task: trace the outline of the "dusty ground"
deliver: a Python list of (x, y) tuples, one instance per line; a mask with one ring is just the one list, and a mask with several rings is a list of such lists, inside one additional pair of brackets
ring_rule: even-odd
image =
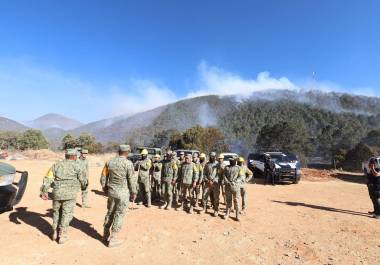
[[(92, 209), (76, 208), (75, 217), (69, 231), (70, 241), (63, 246), (49, 240), (51, 218), (49, 212), (51, 201), (42, 201), (38, 196), (42, 177), (53, 162), (46, 160), (29, 160), (9, 161), (19, 169), (28, 170), (30, 174), (30, 179), (26, 194), (22, 201), (13, 212), (0, 214), (1, 235), (0, 264), (168, 264), (380, 264), (380, 220), (371, 219), (367, 213), (371, 208), (366, 187), (361, 176), (335, 172), (330, 172), (326, 178), (321, 172), (305, 171), (307, 177), (297, 185), (266, 186), (259, 184), (248, 185), (249, 199), (249, 210), (240, 223), (234, 221), (197, 214), (189, 215), (182, 211), (164, 211), (154, 207), (128, 211), (122, 235), (128, 242), (117, 248), (109, 249), (99, 240), (106, 208), (106, 198), (99, 193), (100, 187), (98, 182), (102, 164), (106, 157), (92, 157), (90, 161), (91, 187), (90, 200)], [(313, 174), (322, 174), (321, 182)]]

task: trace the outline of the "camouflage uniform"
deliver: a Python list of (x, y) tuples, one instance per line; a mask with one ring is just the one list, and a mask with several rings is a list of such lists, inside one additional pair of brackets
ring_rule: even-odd
[(176, 161), (171, 159), (166, 159), (162, 161), (162, 171), (161, 169), (162, 174), (161, 176), (162, 194), (164, 198), (166, 206), (165, 209), (169, 210), (172, 206), (173, 194), (173, 186), (176, 182), (177, 178), (178, 169)]
[(162, 163), (158, 161), (154, 161), (156, 162), (153, 162), (152, 170), (152, 174), (153, 178), (152, 185), (153, 193), (156, 199), (156, 200), (160, 201), (161, 199), (161, 177)]
[(151, 206), (151, 193), (150, 174), (152, 165), (152, 161), (148, 158), (145, 158), (145, 159), (138, 162), (138, 184), (139, 188), (140, 200), (142, 201), (145, 199), (148, 208), (149, 207)]
[[(179, 177), (180, 175), (182, 180), (181, 191), (182, 189), (181, 196), (181, 205), (183, 204), (184, 207), (187, 206), (188, 202), (190, 202), (189, 214), (190, 212), (191, 214), (193, 210), (193, 206), (195, 205), (195, 198), (193, 195), (193, 189), (195, 186), (198, 180), (198, 171), (197, 166), (195, 163), (191, 162), (190, 163), (184, 162), (181, 167), (179, 173)], [(189, 201), (187, 195), (191, 196)]]
[(198, 179), (197, 184), (194, 190), (195, 203), (195, 207), (198, 207), (198, 203), (201, 192), (201, 186), (203, 192), (203, 174), (205, 164), (198, 161), (195, 165), (197, 169), (198, 173)]
[(64, 237), (67, 239), (67, 229), (73, 217), (73, 214), (76, 203), (76, 197), (78, 192), (82, 189), (82, 190), (86, 189), (87, 185), (84, 171), (80, 165), (74, 160), (65, 159), (54, 164), (49, 170), (44, 178), (42, 187), (41, 188), (41, 195), (47, 195), (49, 188), (53, 188), (53, 226), (54, 235), (58, 229), (60, 240)]
[(88, 184), (86, 189), (81, 191), (82, 203), (82, 207), (88, 207), (87, 203), (88, 201), (89, 180), (89, 167), (88, 160), (85, 158), (81, 158), (77, 160), (79, 164), (82, 168), (85, 173), (85, 175), (84, 173), (87, 183)]
[(246, 183), (249, 183), (253, 176), (253, 172), (245, 165), (241, 165), (241, 167), (243, 175), (242, 182), (240, 190), (242, 199), (242, 211), (245, 211), (246, 209), (247, 196), (246, 187)]
[(241, 185), (244, 180), (244, 172), (242, 168), (240, 166), (236, 165), (232, 165), (228, 167), (227, 167), (224, 173), (224, 179), (226, 195), (226, 213), (225, 218), (227, 217), (228, 219), (232, 206), (232, 199), (234, 203), (234, 207), (236, 214), (236, 220), (239, 220), (239, 207), (240, 193)]
[[(210, 161), (205, 165), (203, 173), (203, 180), (204, 184), (203, 189), (203, 207), (204, 211), (207, 211), (207, 201), (209, 196), (214, 210), (216, 210), (216, 206), (215, 199), (213, 198), (218, 197), (219, 199), (219, 185), (218, 183), (219, 177), (217, 173), (218, 167), (218, 162), (215, 161), (213, 162)], [(214, 194), (214, 190), (216, 193), (218, 194)], [(218, 198), (218, 202), (219, 204), (219, 200)]]
[(123, 156), (117, 156), (106, 163), (101, 174), (101, 185), (108, 197), (107, 206), (107, 213), (105, 217), (104, 226), (105, 231), (109, 231), (110, 228), (113, 233), (118, 233), (122, 227), (125, 213), (127, 209), (130, 195), (130, 193), (137, 194), (136, 187), (132, 185), (132, 181), (134, 170), (132, 162)]
[[(179, 199), (181, 192), (181, 186), (182, 180), (180, 176), (178, 174), (177, 176), (176, 182), (173, 186), (173, 192), (175, 199), (175, 203), (177, 204), (179, 203)], [(181, 159), (177, 159), (175, 160), (177, 167), (177, 169), (180, 169), (182, 164), (184, 163), (184, 159), (180, 160)]]

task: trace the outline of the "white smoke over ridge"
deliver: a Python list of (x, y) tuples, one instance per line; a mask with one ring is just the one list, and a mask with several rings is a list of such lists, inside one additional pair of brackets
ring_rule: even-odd
[[(0, 91), (4, 100), (0, 115), (19, 120), (29, 120), (50, 112), (59, 113), (73, 117), (86, 122), (121, 115), (126, 116), (151, 109), (187, 98), (208, 95), (238, 95), (242, 98), (246, 98), (255, 93), (277, 90), (306, 91), (311, 89), (315, 90), (345, 92), (339, 85), (329, 82), (323, 82), (312, 80), (308, 80), (301, 82), (294, 82), (285, 77), (272, 77), (269, 72), (261, 72), (254, 78), (243, 78), (239, 75), (211, 65), (203, 61), (197, 66), (198, 77), (194, 85), (195, 89), (183, 97), (178, 97), (172, 89), (151, 80), (131, 79), (127, 80), (126, 85), (100, 85), (66, 73), (41, 67), (32, 63), (19, 60), (0, 60)], [(357, 91), (359, 93), (365, 93), (369, 95), (377, 95), (376, 89), (365, 88)], [(214, 123), (204, 119), (205, 124)], [(18, 104), (16, 109), (14, 103), (16, 98)]]

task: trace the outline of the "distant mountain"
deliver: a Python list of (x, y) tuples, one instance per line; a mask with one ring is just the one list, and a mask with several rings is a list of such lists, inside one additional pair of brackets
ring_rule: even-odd
[(20, 123), (17, 122), (7, 118), (1, 117), (0, 118), (0, 131), (14, 131), (21, 132), (27, 130), (28, 128)]
[(32, 121), (27, 122), (26, 125), (30, 127), (42, 130), (45, 130), (51, 128), (56, 128), (64, 130), (70, 130), (74, 129), (83, 125), (84, 124), (76, 120), (63, 116), (63, 115), (51, 113), (52, 114), (47, 114), (36, 119)]

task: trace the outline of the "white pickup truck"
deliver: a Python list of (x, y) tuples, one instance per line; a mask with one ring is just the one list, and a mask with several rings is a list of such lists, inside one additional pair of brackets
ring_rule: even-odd
[(378, 168), (380, 164), (380, 156), (376, 156), (378, 157), (371, 157), (367, 162), (363, 162), (362, 165), (362, 169), (365, 175), (367, 175), (370, 171), (368, 165), (369, 165), (369, 161), (372, 159), (375, 159), (376, 161), (376, 167)]

